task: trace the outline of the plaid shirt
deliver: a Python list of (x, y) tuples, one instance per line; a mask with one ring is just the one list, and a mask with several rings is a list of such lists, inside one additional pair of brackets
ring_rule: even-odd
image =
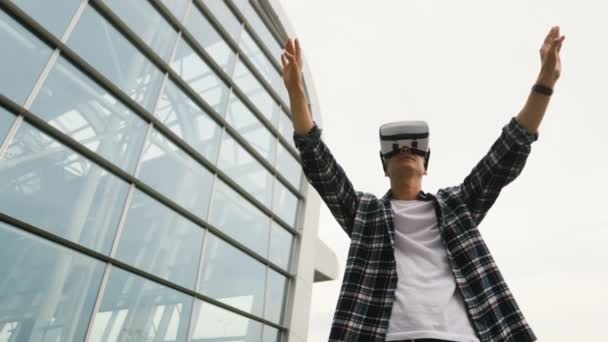
[[(521, 173), (531, 149), (531, 143), (538, 139), (538, 133), (530, 133), (522, 126), (513, 117), (486, 154), (460, 185), (440, 189), (435, 195), (420, 191), (419, 199), (434, 201), (440, 234), (446, 248), (451, 269), (465, 302), (468, 314), (480, 341), (535, 341), (536, 337), (523, 316), (477, 228), (503, 188)], [(300, 153), (304, 172), (308, 180), (317, 191), (351, 241), (340, 293), (328, 341), (364, 342), (380, 342), (385, 340), (392, 309), (397, 281), (396, 262), (394, 256), (394, 226), (393, 213), (390, 203), (391, 190), (380, 199), (369, 193), (356, 191), (344, 172), (321, 139), (321, 130), (315, 126), (307, 135), (294, 134), (295, 143)]]

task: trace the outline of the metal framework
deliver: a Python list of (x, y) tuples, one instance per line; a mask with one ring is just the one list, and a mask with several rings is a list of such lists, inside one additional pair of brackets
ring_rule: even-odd
[[(195, 103), (215, 121), (275, 178), (293, 194), (299, 202), (296, 226), (300, 224), (304, 195), (297, 189), (266, 160), (160, 57), (100, 0), (83, 0), (62, 38), (57, 38), (10, 1), (0, 1), (0, 6), (4, 11), (54, 50), (44, 70), (26, 103), (23, 107), (1, 94), (0, 105), (18, 117), (0, 149), (0, 157), (23, 120), (67, 146), (128, 183), (130, 187), (119, 227), (113, 242), (112, 252), (120, 235), (133, 192), (135, 187), (166, 206), (229, 243), (253, 258), (291, 281), (295, 276), (224, 233), (218, 228), (205, 221), (98, 154), (85, 147), (71, 137), (30, 112), (29, 107), (57, 59), (60, 55), (116, 98), (148, 123), (148, 135), (153, 127), (159, 130), (164, 136), (270, 218), (292, 234), (295, 241), (300, 235), (299, 230), (294, 228), (245, 190), (149, 112), (89, 64), (64, 43), (85, 7), (89, 4), (128, 40), (165, 75), (163, 83), (169, 78)], [(115, 259), (113, 253), (106, 255), (4, 214), (0, 212), (0, 220), (33, 234), (94, 258), (107, 264), (100, 293), (106, 284), (110, 267), (115, 266), (150, 280), (277, 329), (282, 333), (287, 331), (287, 327), (277, 324), (231, 306)], [(296, 151), (235, 83), (209, 55), (179, 20), (158, 0), (147, 0), (167, 22), (177, 30), (176, 46), (181, 36), (195, 52), (228, 86), (239, 99), (299, 163), (299, 157)], [(284, 115), (291, 116), (287, 107), (280, 96), (269, 84), (201, 0), (194, 0), (193, 4), (209, 21), (282, 110)], [(280, 68), (261, 39), (231, 0), (225, 0), (229, 7), (240, 21), (273, 66), (280, 74)], [(96, 308), (100, 305), (98, 297)], [(140, 151), (140, 163), (143, 156)]]

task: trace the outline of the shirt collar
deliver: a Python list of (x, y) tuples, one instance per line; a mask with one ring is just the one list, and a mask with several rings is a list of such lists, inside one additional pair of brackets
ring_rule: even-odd
[[(427, 201), (432, 200), (432, 195), (421, 190), (418, 195), (418, 200)], [(389, 205), (392, 194), (392, 191), (393, 190), (389, 189), (382, 198), (383, 202), (384, 202)]]

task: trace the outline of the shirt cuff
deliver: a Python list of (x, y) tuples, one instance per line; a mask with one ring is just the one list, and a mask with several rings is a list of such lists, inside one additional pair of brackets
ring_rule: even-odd
[(539, 135), (538, 132), (531, 133), (516, 120), (515, 117), (512, 117), (509, 123), (504, 126), (503, 130), (507, 137), (512, 140), (517, 144), (522, 145), (529, 145), (538, 139)]
[(317, 126), (316, 122), (313, 122), (313, 126), (309, 132), (305, 134), (299, 134), (294, 131), (293, 136), (294, 142), (297, 149), (301, 150), (313, 145), (320, 140), (322, 130)]

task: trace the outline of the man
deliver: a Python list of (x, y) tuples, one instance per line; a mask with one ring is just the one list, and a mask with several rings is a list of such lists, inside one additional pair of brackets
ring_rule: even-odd
[(426, 174), (429, 153), (413, 153), (413, 148), (403, 148), (382, 158), (386, 176), (390, 177), (391, 189), (381, 198), (355, 189), (320, 137), (321, 132), (310, 116), (302, 80), (302, 53), (298, 40), (289, 39), (281, 56), (284, 82), (289, 94), (294, 127), (294, 139), (300, 152), (304, 173), (351, 240), (347, 265), (328, 341), (456, 341), (461, 342), (509, 341), (524, 342), (536, 339), (493, 260), (477, 228), (503, 188), (521, 173), (531, 149), (531, 143), (538, 139), (538, 129), (561, 69), (559, 54), (564, 38), (556, 25), (550, 30), (540, 49), (541, 71), (521, 112), (511, 119), (489, 151), (459, 185), (441, 189), (434, 195), (421, 191), (422, 176)]

